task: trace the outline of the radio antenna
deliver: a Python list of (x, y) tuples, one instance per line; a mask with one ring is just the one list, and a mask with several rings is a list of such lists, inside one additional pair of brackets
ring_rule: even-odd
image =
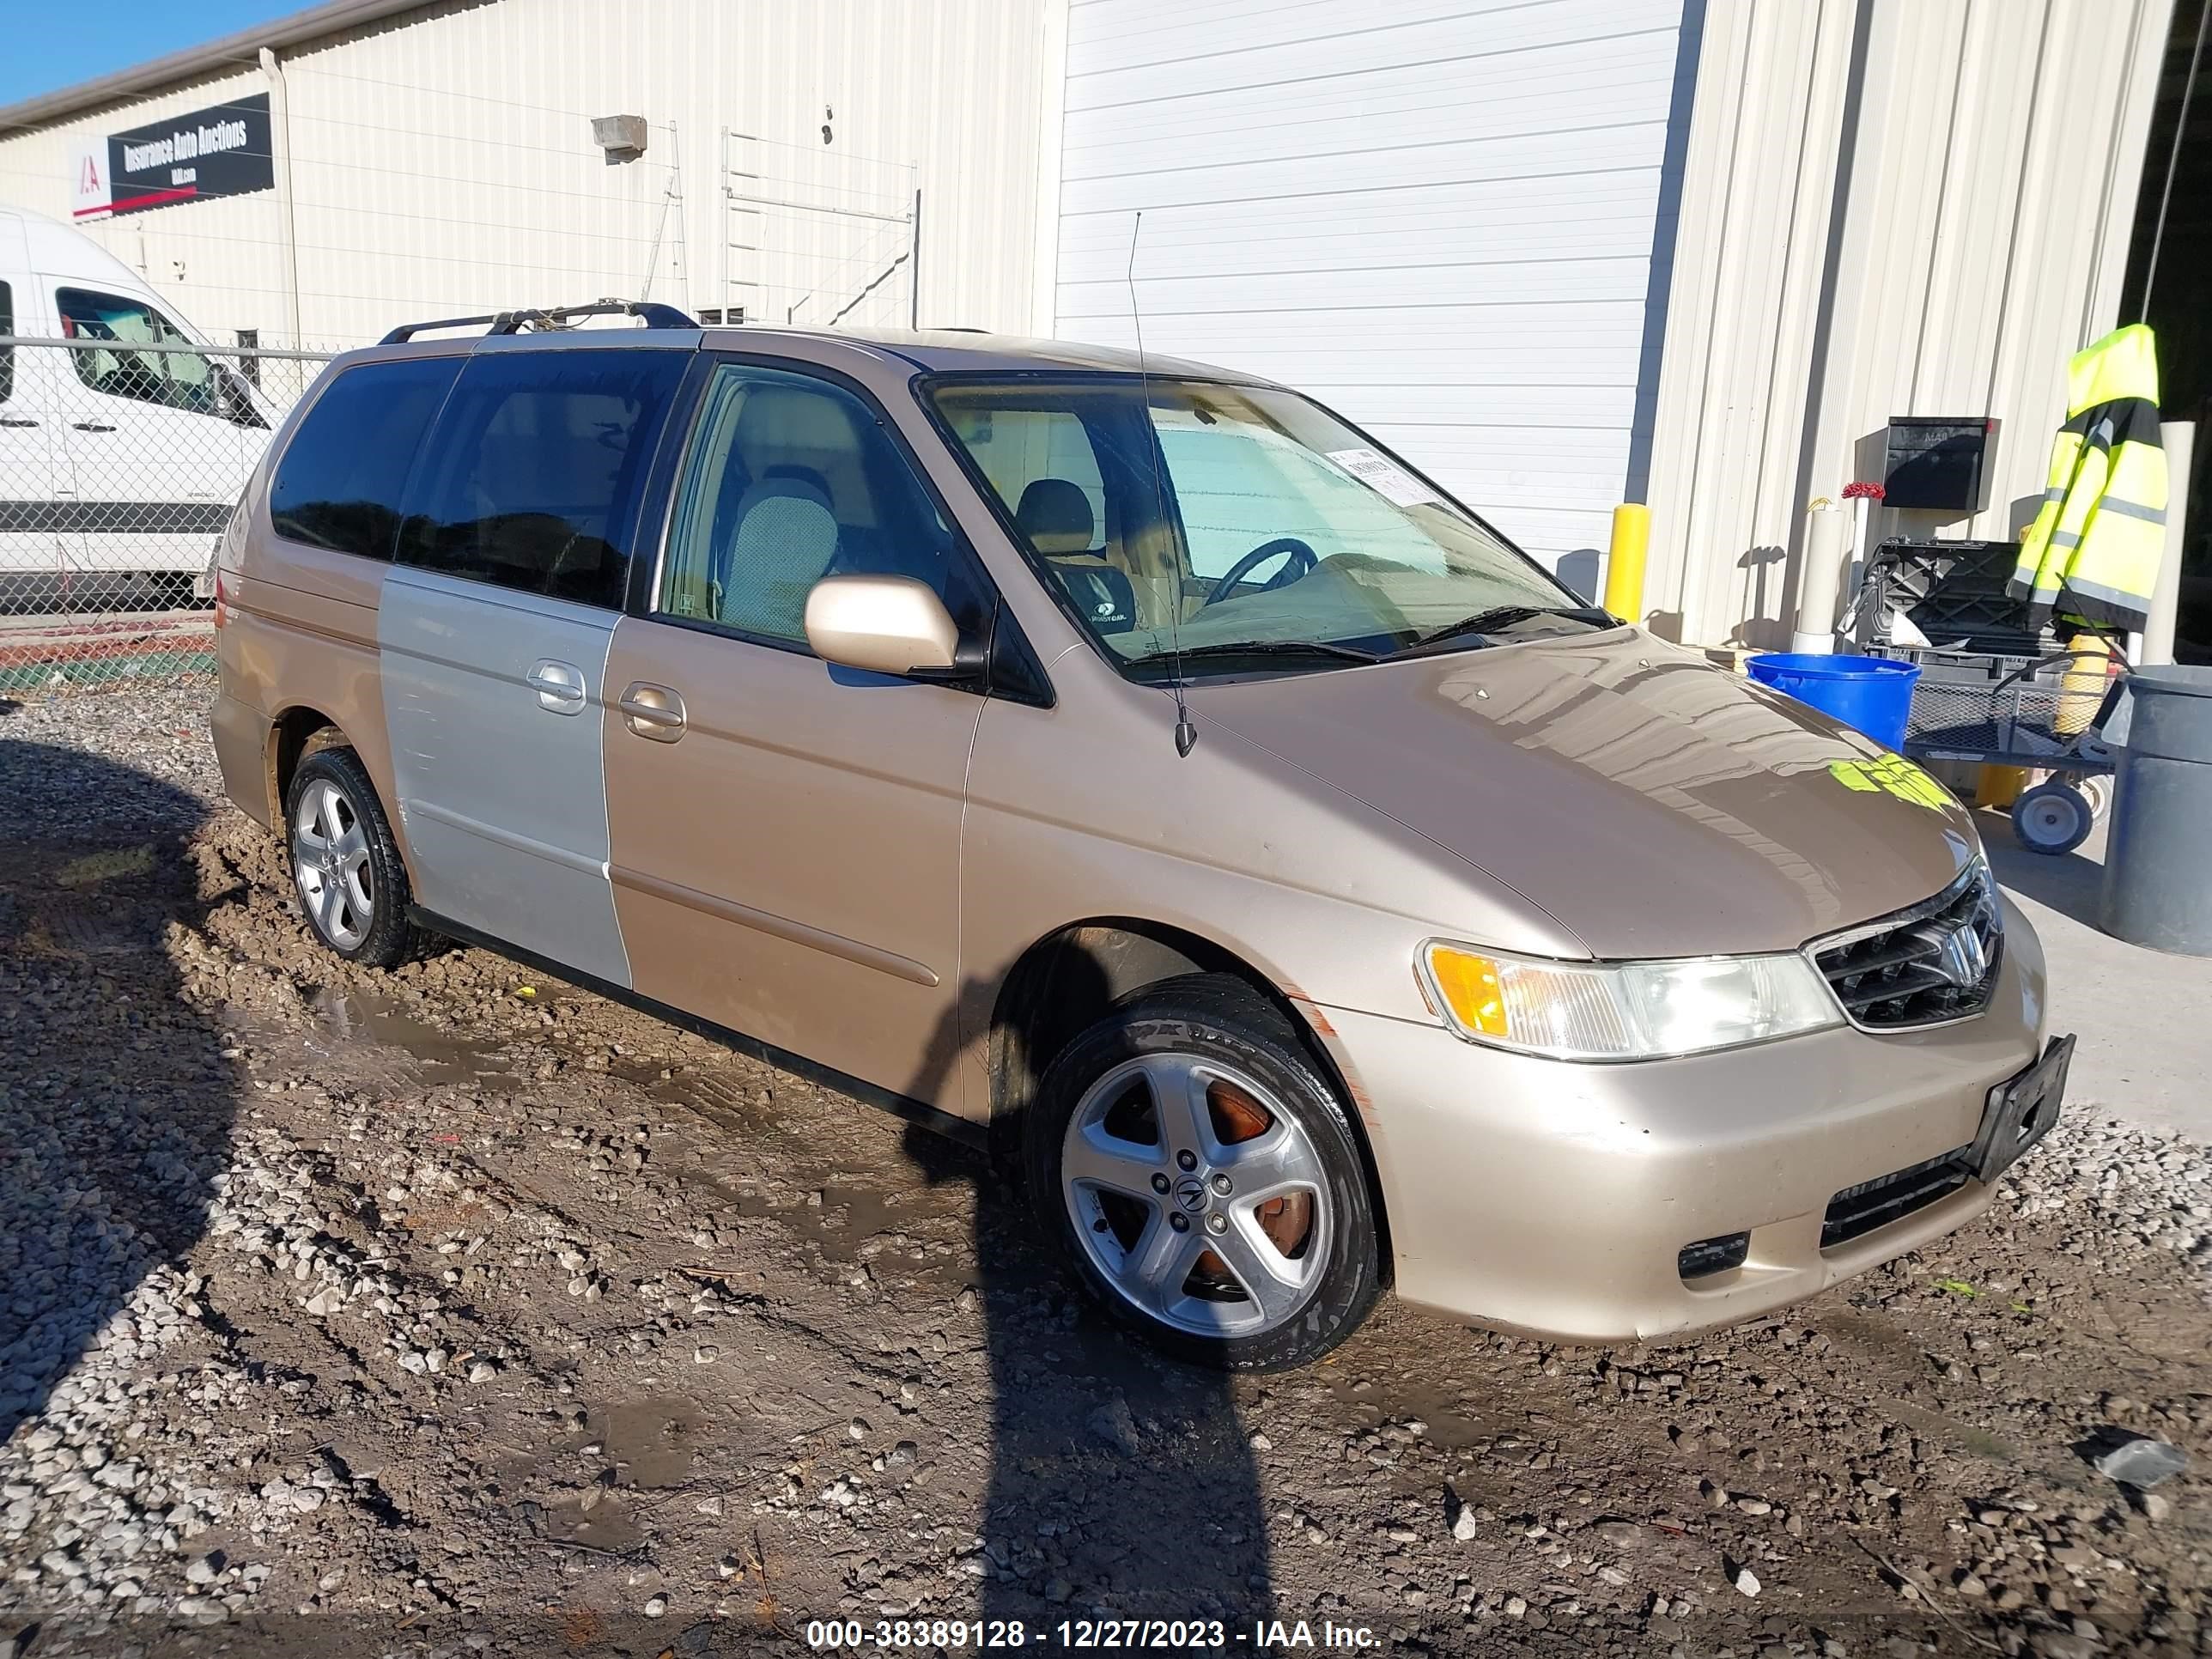
[[(1139, 365), (1141, 403), (1140, 419), (1155, 495), (1156, 523), (1163, 536), (1168, 533), (1159, 442), (1151, 420), (1148, 368), (1133, 272), (1142, 220), (1142, 210), (1135, 212), (1125, 278), (1128, 289)], [(1172, 570), (1173, 586), (1170, 596), (1172, 684), (1176, 714), (1174, 738), (1179, 757), (1187, 757), (1198, 738), (1185, 702), (1183, 665), (1180, 648), (1179, 625), (1182, 599), (1180, 568)], [(1175, 551), (1170, 537), (1170, 553)]]

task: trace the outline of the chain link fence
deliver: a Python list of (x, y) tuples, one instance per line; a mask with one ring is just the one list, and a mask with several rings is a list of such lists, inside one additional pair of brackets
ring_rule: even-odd
[(276, 428), (333, 353), (251, 346), (210, 348), (183, 339), (146, 307), (118, 303), (101, 315), (65, 319), (70, 337), (48, 340), (0, 333), (0, 695), (60, 691), (213, 672), (211, 555), (231, 511)]

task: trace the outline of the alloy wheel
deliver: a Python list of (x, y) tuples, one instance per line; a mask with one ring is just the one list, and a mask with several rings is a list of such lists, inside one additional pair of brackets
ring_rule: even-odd
[(290, 843), (295, 884), (307, 912), (325, 939), (343, 952), (360, 949), (375, 921), (375, 898), (368, 837), (359, 814), (342, 788), (319, 777), (303, 788), (295, 806)]
[(1061, 1189), (1076, 1237), (1108, 1284), (1140, 1311), (1180, 1331), (1206, 1337), (1246, 1337), (1273, 1331), (1297, 1317), (1314, 1295), (1328, 1258), (1331, 1218), (1322, 1159), (1294, 1114), (1248, 1074), (1194, 1055), (1161, 1052), (1126, 1061), (1106, 1073), (1085, 1092), (1068, 1121), (1061, 1148)]

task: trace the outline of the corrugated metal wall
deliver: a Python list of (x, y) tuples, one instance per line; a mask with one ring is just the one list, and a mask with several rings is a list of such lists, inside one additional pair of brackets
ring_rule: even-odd
[(1187, 0), (1075, 0), (1068, 10), (1055, 319), (1060, 335), (1124, 345), (1133, 341), (1127, 270), (1134, 210), (1145, 210), (1136, 268), (1148, 348), (1254, 370), (1310, 391), (1382, 435), (1551, 562), (1572, 550), (1601, 547), (1628, 473), (1683, 0), (1383, 0), (1353, 9), (1321, 0), (1194, 5)]
[[(909, 268), (894, 269), (915, 188), (922, 191), (920, 308), (922, 322), (1026, 330), (1032, 315), (1038, 143), (1048, 0), (492, 0), (444, 4), (285, 56), (302, 335), (315, 343), (357, 343), (401, 320), (447, 313), (640, 293), (696, 305), (741, 304), (821, 323), (877, 276), (894, 271), (851, 320), (905, 323)], [(205, 330), (261, 329), (265, 343), (289, 334), (278, 195), (271, 193), (155, 210), (91, 228)], [(0, 198), (67, 219), (70, 143), (269, 88), (258, 71), (225, 76), (50, 128), (0, 138)], [(608, 167), (591, 140), (589, 117), (643, 114), (653, 125), (643, 159)], [(805, 206), (733, 213), (722, 168), (725, 127), (743, 192)], [(876, 220), (819, 211), (836, 205), (887, 212)]]
[(1996, 416), (2002, 422), (1986, 510), (1967, 520), (1887, 511), (1874, 514), (1869, 542), (1887, 534), (2009, 536), (2040, 492), (2051, 430), (2062, 417), (2066, 356), (2115, 324), (2144, 142), (2171, 0), (1708, 0), (1660, 383), (1650, 493), (1655, 527), (1645, 603), (1688, 641), (1772, 645), (1786, 640), (1806, 500), (1880, 474), (1881, 431), (1893, 415)]

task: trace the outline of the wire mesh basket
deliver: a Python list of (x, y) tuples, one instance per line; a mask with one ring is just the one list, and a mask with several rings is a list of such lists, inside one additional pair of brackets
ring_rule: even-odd
[(2042, 656), (2014, 656), (1887, 647), (1877, 653), (1921, 665), (1903, 749), (1911, 758), (1989, 763), (2088, 775), (2110, 773), (2113, 763), (2100, 738), (2101, 726), (2124, 682), (2118, 660), (2097, 651), (2067, 651)]

